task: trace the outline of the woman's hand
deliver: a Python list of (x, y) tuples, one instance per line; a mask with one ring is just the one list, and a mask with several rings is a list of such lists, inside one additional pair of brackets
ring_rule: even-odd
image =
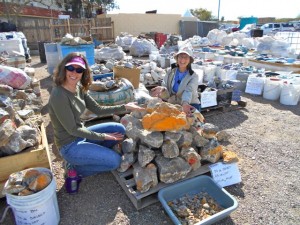
[(135, 111), (133, 110), (138, 111), (145, 111), (145, 108), (138, 106), (136, 102), (130, 102), (126, 104), (125, 105), (126, 110)]
[(123, 140), (124, 136), (123, 134), (119, 133), (115, 132), (117, 133), (105, 133), (105, 137), (104, 140), (110, 140), (119, 141)]
[(192, 114), (195, 110), (196, 109), (192, 106), (186, 103), (183, 103), (182, 107), (183, 111), (184, 112), (185, 112), (187, 116), (192, 116)]
[(152, 97), (160, 97), (160, 96), (162, 93), (166, 88), (162, 86), (158, 86), (156, 87), (155, 87), (151, 89), (151, 93), (150, 93)]

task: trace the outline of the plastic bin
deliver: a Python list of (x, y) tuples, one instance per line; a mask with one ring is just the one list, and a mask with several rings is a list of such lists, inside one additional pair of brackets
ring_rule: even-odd
[(47, 71), (52, 75), (55, 68), (59, 63), (60, 60), (59, 57), (57, 45), (56, 43), (44, 43), (44, 47), (45, 51), (47, 66)]
[(94, 81), (104, 79), (102, 78), (112, 77), (110, 78), (114, 79), (114, 73), (112, 72), (113, 73), (98, 74), (92, 76)]
[(187, 194), (191, 195), (195, 195), (201, 192), (205, 192), (209, 194), (220, 206), (225, 209), (217, 213), (212, 216), (197, 223), (194, 225), (206, 225), (214, 223), (230, 215), (230, 213), (234, 211), (238, 206), (236, 199), (232, 196), (223, 188), (222, 188), (217, 184), (214, 181), (211, 177), (204, 175), (195, 177), (167, 187), (160, 190), (158, 194), (159, 200), (174, 224), (178, 225), (181, 224), (176, 216), (168, 205), (168, 202), (180, 198)]
[(58, 46), (59, 58), (62, 59), (67, 55), (72, 52), (78, 52), (84, 55), (86, 58), (89, 65), (90, 66), (94, 64), (95, 64), (95, 57), (94, 48), (94, 44), (85, 44), (73, 46), (68, 45), (64, 45), (58, 44)]

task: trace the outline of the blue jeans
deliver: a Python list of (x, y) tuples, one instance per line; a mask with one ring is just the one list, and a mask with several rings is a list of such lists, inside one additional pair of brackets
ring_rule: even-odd
[(194, 107), (200, 112), (201, 112), (201, 104), (189, 104)]
[[(111, 149), (118, 141), (109, 140), (101, 141), (89, 140), (81, 138), (77, 138), (76, 140), (68, 144), (61, 147), (60, 152), (61, 156), (76, 170), (78, 174), (84, 177), (96, 174), (100, 172), (104, 172), (114, 170), (118, 168), (121, 162), (121, 157), (118, 153)], [(113, 122), (109, 122), (107, 123), (103, 123), (91, 126), (86, 129), (99, 133), (112, 133), (116, 132), (120, 133), (125, 134), (125, 128), (122, 124)]]

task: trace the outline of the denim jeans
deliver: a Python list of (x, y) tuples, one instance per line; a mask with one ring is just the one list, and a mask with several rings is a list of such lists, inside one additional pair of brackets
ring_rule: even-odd
[[(118, 168), (121, 162), (121, 157), (118, 153), (111, 149), (119, 141), (115, 141), (109, 140), (101, 141), (89, 140), (81, 138), (77, 138), (76, 140), (68, 144), (61, 147), (60, 152), (61, 156), (76, 170), (78, 174), (84, 177), (96, 174), (100, 172), (104, 172), (114, 170)], [(120, 133), (125, 134), (125, 128), (122, 124), (113, 122), (108, 122), (91, 126), (86, 129), (99, 133), (112, 133), (116, 132)]]
[(194, 107), (200, 112), (201, 112), (201, 104), (189, 104)]

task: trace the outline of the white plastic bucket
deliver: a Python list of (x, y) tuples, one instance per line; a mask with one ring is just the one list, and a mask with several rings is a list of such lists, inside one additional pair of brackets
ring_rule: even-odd
[(284, 83), (282, 87), (282, 88), (280, 96), (280, 103), (286, 105), (297, 105), (299, 100), (300, 94), (300, 85), (296, 85), (291, 83), (287, 84)]
[[(50, 184), (44, 189), (34, 194), (26, 196), (19, 196), (8, 194), (6, 194), (6, 200), (8, 205), (10, 205), (14, 213), (15, 219), (17, 225), (26, 225), (30, 224), (41, 225), (55, 225), (59, 224), (60, 218), (59, 210), (57, 201), (56, 190), (56, 183), (54, 178), (50, 170), (46, 168), (33, 168), (42, 171), (49, 172), (52, 176), (52, 180)], [(8, 180), (5, 185), (6, 187), (8, 184)]]
[(280, 96), (282, 87), (282, 80), (275, 78), (267, 78), (264, 85), (263, 94), (263, 98), (270, 100), (278, 100)]

